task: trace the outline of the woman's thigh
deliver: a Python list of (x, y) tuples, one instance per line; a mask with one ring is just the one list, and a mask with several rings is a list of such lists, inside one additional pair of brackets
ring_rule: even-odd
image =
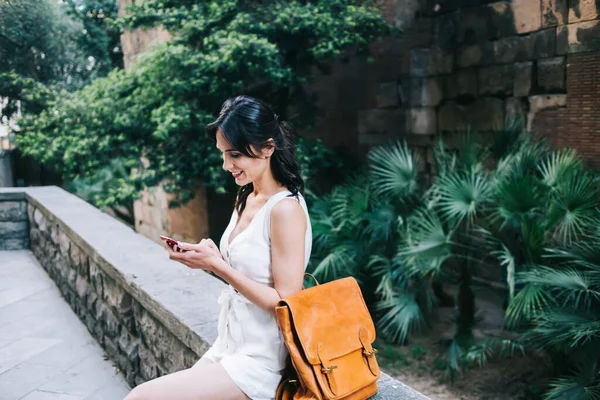
[(206, 362), (197, 363), (191, 368), (160, 377), (142, 384), (132, 390), (125, 400), (247, 400), (249, 399), (237, 386), (220, 363), (213, 363), (207, 360)]

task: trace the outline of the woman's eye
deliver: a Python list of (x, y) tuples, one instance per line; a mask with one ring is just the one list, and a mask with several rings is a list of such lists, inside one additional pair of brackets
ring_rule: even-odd
[(239, 153), (232, 153), (230, 154), (232, 158), (238, 158), (242, 155)]

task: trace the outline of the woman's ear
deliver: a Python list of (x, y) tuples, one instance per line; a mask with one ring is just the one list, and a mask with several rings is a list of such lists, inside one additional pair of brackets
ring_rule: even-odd
[(272, 155), (275, 150), (275, 143), (273, 139), (271, 138), (269, 138), (266, 143), (262, 150), (262, 153), (263, 157), (268, 158)]

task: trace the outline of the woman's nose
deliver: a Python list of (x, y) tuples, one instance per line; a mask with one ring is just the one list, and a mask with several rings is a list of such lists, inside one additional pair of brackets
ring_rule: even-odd
[(232, 165), (230, 162), (228, 162), (226, 158), (223, 159), (223, 163), (222, 167), (224, 170), (228, 170), (231, 169)]

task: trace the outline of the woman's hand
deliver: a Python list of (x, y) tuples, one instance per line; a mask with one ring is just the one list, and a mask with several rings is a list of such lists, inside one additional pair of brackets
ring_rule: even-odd
[(221, 253), (217, 245), (210, 239), (203, 239), (197, 244), (192, 244), (183, 242), (179, 242), (183, 250), (196, 251), (204, 251), (203, 247), (208, 247), (214, 254), (216, 257), (223, 258)]
[(181, 249), (189, 251), (183, 252), (175, 251), (166, 244), (165, 245), (168, 251), (170, 259), (181, 263), (192, 269), (201, 269), (217, 273), (216, 272), (217, 268), (220, 267), (219, 261), (223, 260), (221, 254), (215, 244), (209, 239), (205, 239), (198, 244), (194, 244), (179, 242)]

